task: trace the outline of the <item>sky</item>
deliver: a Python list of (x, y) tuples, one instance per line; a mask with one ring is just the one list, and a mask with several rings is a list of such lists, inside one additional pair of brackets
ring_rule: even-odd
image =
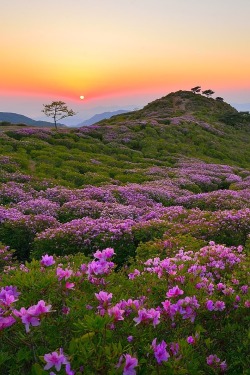
[[(250, 103), (250, 0), (76, 0), (1, 0), (0, 27), (1, 56), (0, 61), (0, 111), (20, 113), (33, 118), (42, 118), (41, 108), (52, 101), (62, 100), (78, 114), (74, 120), (85, 119), (96, 113), (114, 109), (139, 108), (151, 101), (177, 90), (189, 90), (194, 86), (199, 85), (204, 89), (212, 89), (217, 96), (221, 96), (229, 103)], [(85, 96), (84, 100), (80, 100), (80, 95)]]

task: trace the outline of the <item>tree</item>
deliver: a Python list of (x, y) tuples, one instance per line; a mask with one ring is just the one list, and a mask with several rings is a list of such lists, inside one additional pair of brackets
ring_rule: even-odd
[(196, 87), (191, 88), (191, 91), (195, 94), (200, 92), (201, 91), (201, 87), (200, 86), (196, 86)]
[(223, 102), (225, 100), (221, 97), (216, 97), (215, 100), (218, 101)]
[(73, 116), (76, 114), (72, 109), (68, 109), (68, 108), (65, 102), (59, 101), (54, 101), (50, 104), (43, 104), (44, 108), (42, 111), (46, 116), (51, 117), (53, 118), (55, 127), (57, 130), (57, 122), (62, 119), (68, 117)]
[(202, 91), (202, 94), (206, 95), (208, 98), (212, 95), (215, 94), (213, 93), (215, 92), (210, 89)]

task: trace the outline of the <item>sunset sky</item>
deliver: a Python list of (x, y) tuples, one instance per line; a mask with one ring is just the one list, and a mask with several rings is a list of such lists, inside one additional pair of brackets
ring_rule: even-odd
[[(41, 117), (42, 104), (55, 100), (63, 100), (84, 119), (95, 113), (114, 108), (119, 109), (129, 106), (136, 107), (145, 105), (150, 101), (179, 89), (187, 90), (196, 85), (201, 85), (203, 89), (211, 88), (229, 103), (250, 103), (250, 0), (78, 0), (1, 0), (0, 27), (1, 52), (0, 67), (0, 111), (20, 113), (35, 118)], [(80, 94), (85, 96), (84, 100), (79, 99)]]

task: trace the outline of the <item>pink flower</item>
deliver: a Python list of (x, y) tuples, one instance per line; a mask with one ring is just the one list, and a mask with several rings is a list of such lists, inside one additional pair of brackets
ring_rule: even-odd
[(31, 314), (35, 316), (50, 312), (51, 308), (51, 305), (45, 305), (45, 301), (44, 300), (40, 300), (36, 305), (31, 306), (28, 310), (29, 314)]
[(182, 290), (177, 286), (174, 287), (167, 292), (166, 295), (169, 298), (174, 298), (178, 296), (183, 294), (185, 292)]
[(166, 351), (166, 347), (167, 345), (164, 340), (161, 343), (157, 345), (156, 342), (156, 338), (155, 338), (152, 343), (152, 346), (154, 353), (156, 359), (159, 364), (164, 361), (168, 361), (168, 360), (170, 356), (168, 352)]
[(108, 293), (104, 291), (100, 291), (99, 293), (95, 293), (95, 295), (98, 300), (102, 305), (106, 305), (110, 303), (111, 300), (113, 295), (112, 293)]
[(161, 322), (159, 321), (160, 315), (160, 311), (158, 311), (152, 308), (148, 310), (147, 310), (144, 308), (140, 310), (138, 310), (138, 317), (137, 317), (133, 319), (136, 323), (136, 325), (140, 324), (142, 322), (149, 323), (149, 320), (153, 319), (153, 323), (154, 327)]
[(44, 368), (46, 370), (48, 370), (54, 366), (55, 366), (56, 370), (59, 371), (60, 371), (61, 367), (61, 365), (65, 365), (69, 364), (68, 360), (67, 359), (63, 353), (63, 351), (61, 348), (59, 354), (56, 352), (49, 353), (44, 355), (44, 359), (47, 363)]
[(5, 328), (12, 326), (16, 321), (13, 317), (9, 316), (8, 317), (4, 317), (0, 316), (0, 331)]
[(225, 303), (222, 301), (216, 301), (214, 305), (214, 310), (217, 311), (223, 311), (225, 308)]
[(68, 269), (63, 270), (61, 267), (57, 267), (56, 272), (57, 276), (59, 281), (63, 279), (64, 278), (66, 280), (71, 277), (71, 276), (73, 273), (73, 271)]
[(61, 348), (59, 354), (56, 352), (49, 353), (44, 355), (44, 360), (48, 363), (44, 366), (44, 370), (48, 370), (52, 367), (55, 366), (56, 370), (59, 371), (61, 370), (61, 366), (63, 365), (67, 365), (69, 363), (67, 359), (63, 353), (63, 351)]
[(102, 260), (100, 259), (105, 260), (112, 257), (115, 253), (114, 254), (114, 249), (112, 248), (107, 248), (101, 251), (99, 250), (97, 251), (93, 254), (95, 258), (100, 260)]
[(40, 262), (41, 264), (42, 265), (47, 267), (53, 265), (55, 262), (53, 256), (49, 256), (47, 253), (46, 255), (42, 256), (42, 258)]
[(39, 315), (41, 315), (50, 312), (51, 308), (51, 304), (46, 306), (44, 301), (40, 300), (37, 304), (30, 307), (26, 310), (23, 306), (20, 310), (21, 311), (15, 310), (14, 309), (13, 314), (21, 318), (22, 322), (25, 326), (25, 329), (27, 333), (30, 331), (30, 325), (32, 326), (36, 326), (40, 325), (40, 319)]
[(125, 365), (123, 371), (123, 375), (135, 375), (136, 373), (135, 367), (138, 366), (138, 362), (137, 358), (135, 358), (128, 354), (126, 354), (124, 355), (125, 359)]
[(120, 307), (115, 306), (109, 309), (108, 310), (108, 315), (115, 318), (113, 319), (116, 321), (120, 320), (124, 320), (124, 319), (123, 315), (125, 311), (120, 309), (118, 308)]
[(248, 308), (250, 308), (250, 300), (249, 300), (245, 301), (245, 302), (244, 306)]
[(30, 331), (30, 325), (35, 326), (41, 325), (40, 324), (40, 319), (37, 317), (30, 314), (29, 311), (22, 307), (20, 310), (20, 311), (15, 310), (13, 311), (14, 315), (15, 315), (20, 317), (22, 322), (25, 326), (25, 329), (27, 333)]
[(135, 277), (140, 275), (140, 271), (136, 269), (135, 269), (133, 273), (129, 273), (128, 275), (129, 279), (134, 279)]
[(66, 282), (65, 287), (68, 289), (74, 289), (75, 284), (74, 283)]

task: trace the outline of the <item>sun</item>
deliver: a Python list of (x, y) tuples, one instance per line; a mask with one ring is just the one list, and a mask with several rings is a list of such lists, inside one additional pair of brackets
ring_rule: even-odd
[(82, 95), (80, 95), (80, 99), (83, 100), (84, 98), (84, 96)]

